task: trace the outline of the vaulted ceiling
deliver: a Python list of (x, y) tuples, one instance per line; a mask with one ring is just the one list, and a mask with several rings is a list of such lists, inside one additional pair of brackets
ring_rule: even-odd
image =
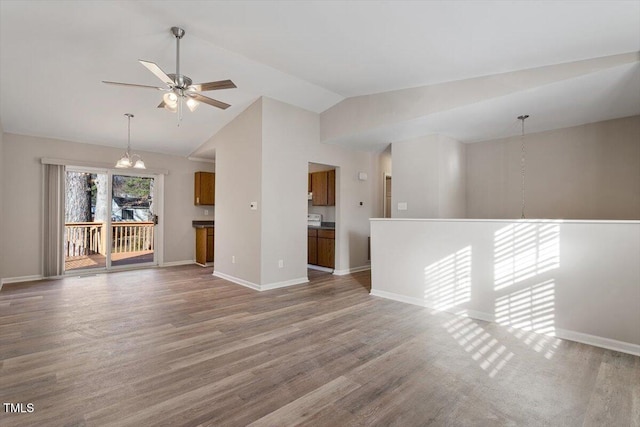
[[(320, 113), (355, 97), (499, 74), (640, 51), (640, 1), (375, 1), (298, 1), (90, 1), (0, 1), (0, 119), (5, 132), (65, 139), (79, 142), (122, 147), (126, 139), (126, 113), (133, 113), (131, 140), (135, 149), (188, 156), (260, 96), (266, 96)], [(637, 61), (548, 83), (462, 106), (428, 113), (405, 126), (344, 136), (333, 142), (366, 149), (414, 133), (446, 133), (466, 142), (513, 133), (511, 105), (538, 110), (538, 129), (544, 130), (640, 113), (640, 68)], [(175, 72), (175, 41), (168, 28), (181, 25), (187, 32), (181, 43), (181, 71), (197, 82), (232, 79), (239, 88), (206, 93), (233, 106), (224, 111), (204, 105), (193, 113), (185, 112), (179, 127), (176, 115), (157, 107), (162, 93), (152, 90), (104, 85), (102, 79), (156, 86), (161, 82), (138, 63), (138, 58), (155, 62), (168, 73)]]

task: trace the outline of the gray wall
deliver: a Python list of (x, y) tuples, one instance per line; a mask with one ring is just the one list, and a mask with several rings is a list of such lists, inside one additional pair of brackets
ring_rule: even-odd
[[(0, 227), (2, 256), (0, 260), (0, 269), (3, 278), (12, 278), (42, 275), (42, 254), (43, 168), (40, 158), (58, 158), (85, 163), (103, 163), (112, 159), (114, 163), (122, 154), (122, 149), (59, 140), (4, 133), (3, 137), (2, 186), (4, 210)], [(164, 231), (164, 263), (187, 262), (194, 260), (195, 236), (191, 223), (192, 219), (203, 219), (203, 209), (195, 207), (193, 201), (194, 171), (213, 171), (213, 164), (190, 161), (181, 157), (141, 152), (148, 168), (167, 169), (170, 173), (165, 177), (164, 194), (164, 217), (160, 220)]]
[[(258, 100), (215, 135), (216, 149), (216, 219), (214, 261), (215, 271), (256, 284), (260, 284), (261, 266), (261, 239), (263, 202), (262, 191), (262, 101)], [(250, 210), (250, 202), (257, 202), (258, 210)]]
[[(392, 182), (392, 218), (464, 218), (466, 213), (465, 181), (465, 145), (441, 135), (430, 135), (392, 144), (393, 167), (394, 171)], [(400, 202), (407, 203), (407, 210), (397, 210)]]
[[(309, 162), (336, 166), (336, 272), (345, 274), (350, 269), (368, 266), (368, 254), (369, 218), (381, 215), (377, 200), (382, 184), (373, 178), (378, 170), (378, 154), (347, 150), (341, 147), (323, 144), (319, 140), (319, 115), (269, 98), (262, 98), (231, 122), (203, 146), (205, 150), (215, 150), (216, 162), (216, 235), (215, 272), (261, 286), (278, 285), (306, 278), (307, 234), (306, 230), (307, 198), (307, 175)], [(358, 172), (366, 172), (370, 178), (366, 181), (358, 181)], [(250, 211), (247, 204), (251, 201), (258, 201), (258, 210)], [(232, 255), (236, 255), (236, 264), (229, 263)], [(247, 260), (239, 259), (237, 254), (246, 254)], [(278, 260), (283, 260), (283, 268), (278, 267)]]
[[(640, 219), (640, 116), (630, 117), (540, 133), (525, 136), (526, 153), (525, 192), (526, 218), (604, 219)], [(521, 218), (521, 175), (520, 171), (521, 145), (519, 137), (467, 144), (467, 218)]]

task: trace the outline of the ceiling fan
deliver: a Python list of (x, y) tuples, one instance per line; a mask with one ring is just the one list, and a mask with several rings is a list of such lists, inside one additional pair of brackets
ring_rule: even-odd
[(164, 83), (167, 87), (162, 87), (107, 81), (103, 81), (103, 83), (116, 85), (136, 87), (155, 89), (166, 92), (163, 96), (163, 100), (158, 106), (158, 108), (164, 108), (172, 112), (179, 112), (180, 119), (182, 115), (182, 103), (184, 102), (192, 113), (202, 103), (208, 104), (221, 109), (227, 109), (230, 105), (221, 101), (205, 96), (197, 92), (234, 88), (238, 87), (230, 80), (224, 80), (205, 83), (193, 84), (192, 79), (180, 73), (180, 40), (185, 34), (184, 29), (177, 27), (172, 27), (170, 30), (176, 39), (176, 70), (175, 74), (167, 74), (156, 64), (149, 61), (140, 60), (138, 61), (150, 71)]

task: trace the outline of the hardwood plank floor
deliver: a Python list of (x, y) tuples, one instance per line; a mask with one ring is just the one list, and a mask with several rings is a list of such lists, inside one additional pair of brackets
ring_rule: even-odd
[(33, 403), (33, 413), (0, 413), (1, 426), (178, 426), (379, 425), (383, 426), (454, 425), (488, 425), (640, 426), (640, 358), (624, 354), (369, 296), (370, 276), (368, 271), (340, 277), (309, 270), (310, 284), (259, 293), (212, 276), (211, 271), (194, 265), (6, 285), (0, 292), (0, 398), (7, 403)]

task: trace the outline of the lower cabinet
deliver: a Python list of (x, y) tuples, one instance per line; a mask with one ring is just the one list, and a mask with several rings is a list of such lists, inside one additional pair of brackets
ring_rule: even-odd
[(214, 258), (214, 227), (207, 227), (205, 228), (196, 228), (196, 263), (201, 265), (205, 265), (209, 262), (213, 262)]
[(318, 261), (318, 247), (317, 234), (318, 230), (314, 229), (308, 229), (308, 264), (317, 265)]
[(335, 268), (335, 230), (317, 229), (308, 229), (308, 264), (317, 265), (329, 268)]

